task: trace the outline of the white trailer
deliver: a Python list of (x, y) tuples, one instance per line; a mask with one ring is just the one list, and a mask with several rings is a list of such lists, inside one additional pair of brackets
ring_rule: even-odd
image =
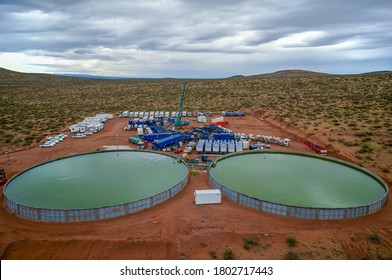
[(74, 124), (74, 125), (69, 126), (69, 131), (72, 133), (78, 133), (79, 131), (79, 126), (78, 124)]
[(290, 145), (290, 139), (289, 138), (285, 138), (283, 141), (283, 145), (287, 147)]
[(195, 198), (195, 203), (196, 205), (207, 204), (220, 204), (221, 202), (221, 191), (218, 189), (209, 189), (207, 190), (195, 190), (194, 194)]

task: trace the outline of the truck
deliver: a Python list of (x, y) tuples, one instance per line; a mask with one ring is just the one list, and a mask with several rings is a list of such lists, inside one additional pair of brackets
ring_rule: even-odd
[(161, 149), (166, 146), (172, 145), (177, 143), (181, 141), (183, 141), (183, 135), (179, 134), (174, 134), (170, 136), (162, 139), (160, 139), (154, 140), (152, 144), (152, 149), (156, 150)]
[(0, 185), (2, 185), (6, 183), (7, 181), (7, 180), (4, 169), (0, 169)]
[(140, 149), (144, 149), (147, 145), (147, 141), (141, 140), (140, 138), (136, 137), (130, 137), (129, 140), (130, 143), (137, 145), (137, 148)]
[(144, 134), (143, 127), (141, 126), (140, 125), (137, 129), (137, 134), (139, 138), (142, 138)]
[(321, 155), (325, 155), (327, 154), (327, 150), (320, 146), (316, 144), (309, 141), (305, 141), (304, 144), (306, 145), (318, 154)]
[(134, 144), (138, 144), (138, 143), (141, 139), (137, 137), (130, 137), (129, 140), (130, 143)]
[(233, 133), (212, 133), (212, 136), (214, 140), (224, 140), (229, 141), (227, 140), (235, 139), (235, 134)]
[(264, 144), (259, 142), (258, 142), (256, 143), (255, 143), (249, 146), (249, 149), (252, 150), (263, 150), (264, 146)]
[(196, 143), (192, 141), (191, 142), (190, 141), (184, 150), (185, 153), (191, 153), (194, 148), (196, 145)]
[(156, 133), (148, 134), (144, 135), (142, 139), (147, 141), (149, 142), (153, 142), (155, 140), (162, 139), (173, 135), (175, 133), (167, 132), (162, 132), (160, 133)]

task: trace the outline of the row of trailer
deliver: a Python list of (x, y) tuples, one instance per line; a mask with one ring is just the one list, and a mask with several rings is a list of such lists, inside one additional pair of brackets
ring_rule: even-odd
[(220, 140), (204, 139), (200, 139), (197, 143), (196, 148), (196, 152), (200, 154), (200, 153), (205, 154), (225, 154), (237, 152), (241, 152), (244, 150), (249, 149), (249, 143), (248, 141), (238, 140)]
[[(141, 118), (145, 119), (152, 120), (159, 117), (162, 118), (170, 118), (168, 117), (176, 118), (178, 113), (177, 111), (171, 111), (173, 112), (165, 111), (145, 111), (147, 112), (141, 111), (125, 111), (120, 114), (120, 117), (125, 118)], [(183, 111), (181, 116), (184, 117), (188, 116), (188, 115), (187, 111)]]
[(73, 125), (69, 126), (69, 132), (73, 133), (74, 134), (89, 134), (96, 133), (104, 129), (104, 123), (108, 120), (113, 118), (113, 114), (108, 114), (100, 113), (93, 117), (86, 117), (84, 120)]

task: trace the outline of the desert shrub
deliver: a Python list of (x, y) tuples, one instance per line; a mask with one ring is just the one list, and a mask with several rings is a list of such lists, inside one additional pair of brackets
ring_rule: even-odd
[(209, 254), (212, 259), (216, 259), (217, 258), (216, 253), (216, 251), (215, 250), (211, 250), (210, 249)]
[(255, 246), (259, 245), (258, 240), (256, 237), (250, 236), (245, 236), (243, 240), (244, 240), (244, 244), (243, 246), (246, 250), (250, 250), (253, 246)]
[(374, 150), (373, 149), (370, 145), (371, 144), (363, 143), (362, 142), (361, 147), (357, 152), (358, 153), (370, 153)]
[(293, 237), (287, 237), (286, 239), (286, 243), (287, 243), (289, 247), (295, 247), (297, 244), (297, 240)]
[(234, 260), (235, 258), (234, 259), (234, 254), (231, 248), (227, 247), (226, 247), (223, 258), (225, 260)]
[(381, 239), (380, 236), (376, 233), (371, 233), (373, 234), (369, 234), (368, 237), (367, 237), (370, 242), (374, 244), (379, 244), (381, 243)]
[(284, 255), (284, 259), (287, 260), (298, 260), (300, 259), (298, 253), (297, 253), (293, 251), (290, 251)]

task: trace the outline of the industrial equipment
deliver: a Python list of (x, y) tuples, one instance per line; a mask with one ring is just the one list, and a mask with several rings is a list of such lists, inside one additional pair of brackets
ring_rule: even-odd
[(177, 114), (176, 119), (174, 122), (174, 126), (186, 126), (190, 124), (190, 122), (188, 121), (181, 121), (182, 111), (183, 102), (185, 94), (186, 82), (186, 80), (184, 80), (183, 89), (182, 88), (182, 93), (178, 110), (176, 114)]
[(7, 182), (7, 178), (6, 178), (4, 169), (0, 169), (0, 185), (5, 184)]

